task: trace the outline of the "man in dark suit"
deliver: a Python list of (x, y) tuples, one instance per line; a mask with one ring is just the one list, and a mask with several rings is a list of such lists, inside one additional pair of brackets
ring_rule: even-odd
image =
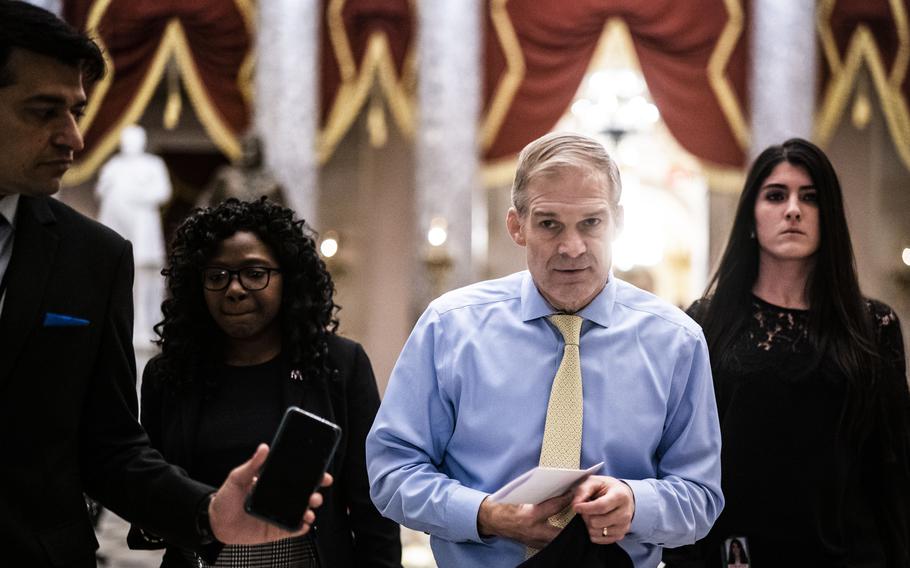
[[(0, 0), (0, 456), (0, 558), (17, 566), (91, 567), (97, 545), (82, 494), (87, 492), (111, 510), (187, 548), (212, 556), (220, 543), (264, 542), (288, 535), (243, 513), (242, 502), (268, 452), (263, 444), (251, 460), (235, 469), (219, 491), (191, 480), (149, 447), (147, 436), (136, 420), (135, 365), (131, 342), (133, 261), (130, 244), (108, 229), (49, 197), (59, 189), (62, 177), (83, 145), (77, 122), (87, 104), (82, 82), (98, 79), (105, 69), (98, 46), (49, 13), (19, 1)], [(315, 517), (308, 510), (302, 534)], [(316, 508), (322, 499), (316, 494), (309, 503)]]

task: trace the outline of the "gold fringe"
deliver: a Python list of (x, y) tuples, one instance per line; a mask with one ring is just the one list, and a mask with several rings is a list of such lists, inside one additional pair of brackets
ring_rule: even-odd
[(351, 80), (341, 82), (337, 92), (325, 126), (319, 134), (317, 154), (320, 165), (326, 163), (366, 102), (377, 78), (392, 115), (401, 130), (406, 136), (411, 137), (415, 129), (414, 104), (413, 100), (397, 77), (390, 47), (386, 35), (380, 32), (374, 32), (369, 39), (359, 72), (355, 74)]
[[(585, 74), (585, 78), (601, 67), (602, 63), (606, 58), (607, 50), (613, 37), (618, 37), (623, 46), (626, 53), (635, 61), (630, 63), (640, 69), (640, 65), (635, 54), (631, 33), (625, 21), (620, 17), (614, 17), (606, 20)], [(481, 181), (485, 188), (501, 187), (512, 184), (517, 164), (517, 154), (495, 159), (481, 165)], [(518, 49), (517, 57), (521, 59), (521, 71), (516, 76), (516, 88), (521, 81), (525, 70), (524, 61), (516, 39), (514, 45), (510, 49)], [(504, 95), (502, 104), (508, 105), (500, 112), (506, 113), (514, 97), (512, 92), (512, 98), (506, 100)], [(504, 9), (501, 15), (509, 26), (510, 32), (514, 37), (514, 32), (508, 19), (508, 15)], [(503, 89), (504, 78), (497, 90)], [(500, 124), (495, 132), (491, 134), (495, 139)], [(517, 70), (510, 70), (506, 73), (517, 73)], [(497, 102), (502, 92), (497, 92)]]
[(842, 117), (857, 79), (860, 68), (865, 64), (879, 97), (886, 122), (897, 152), (906, 168), (910, 170), (910, 113), (901, 88), (910, 60), (910, 33), (906, 8), (901, 0), (889, 0), (894, 20), (899, 45), (892, 70), (887, 71), (874, 36), (867, 26), (859, 24), (850, 39), (845, 57), (840, 59), (829, 20), (837, 0), (821, 0), (817, 10), (817, 25), (825, 56), (831, 71), (831, 77), (822, 100), (822, 104), (816, 118), (816, 138), (822, 147), (830, 142)]
[(90, 128), (113, 81), (115, 73), (114, 66), (102, 37), (98, 31), (98, 27), (112, 0), (97, 0), (90, 7), (86, 25), (86, 32), (98, 45), (101, 50), (106, 70), (104, 77), (96, 84), (86, 107), (85, 113), (79, 122), (80, 132), (86, 132)]
[(832, 29), (828, 23), (834, 8), (836, 0), (819, 0), (816, 11), (816, 21), (817, 31), (821, 42), (824, 55), (833, 75), (842, 73), (842, 67)]
[(167, 66), (167, 95), (163, 117), (163, 125), (166, 130), (173, 130), (179, 123), (180, 116), (182, 111), (182, 99), (180, 91), (179, 70), (172, 66)]
[(120, 134), (123, 128), (139, 121), (161, 78), (170, 55), (171, 48), (168, 39), (169, 34), (174, 25), (180, 26), (175, 18), (170, 23), (164, 33), (147, 72), (136, 94), (118, 120), (106, 134), (101, 138), (96, 146), (65, 175), (64, 179), (65, 185), (76, 185), (87, 181), (101, 165), (104, 161), (118, 146)]
[(370, 97), (369, 107), (367, 113), (367, 118), (366, 125), (369, 136), (370, 145), (374, 148), (381, 148), (385, 146), (388, 140), (388, 128), (382, 103), (379, 96), (374, 93)]
[(725, 70), (744, 28), (744, 12), (740, 0), (724, 0), (724, 4), (728, 14), (728, 19), (714, 49), (711, 54), (707, 68), (708, 81), (713, 90), (736, 141), (742, 150), (747, 150), (750, 144), (751, 132), (741, 107), (730, 82), (726, 76)]
[(342, 84), (354, 80), (357, 73), (356, 66), (350, 44), (348, 40), (343, 20), (343, 10), (346, 0), (330, 0), (327, 17), (327, 25), (329, 33), (329, 37), (339, 67)]
[[(230, 159), (237, 159), (241, 153), (239, 137), (229, 128), (209, 98), (196, 68), (182, 26), (176, 17), (169, 21), (147, 72), (137, 92), (119, 119), (88, 154), (81, 159), (64, 177), (64, 185), (76, 185), (87, 181), (118, 146), (120, 134), (123, 128), (140, 120), (160, 81), (168, 60), (174, 55), (191, 102), (204, 128), (215, 144)], [(108, 72), (95, 89), (80, 125), (81, 132), (88, 131), (112, 83), (115, 71), (97, 32), (98, 24), (113, 0), (99, 0), (91, 6), (86, 29), (96, 36), (96, 40), (104, 51)], [(247, 24), (255, 19), (251, 17), (251, 7), (247, 0), (234, 0)], [(251, 85), (251, 71), (246, 75)], [(242, 66), (239, 80), (244, 76)], [(251, 87), (246, 86), (247, 92), (252, 93)], [(246, 60), (243, 65), (248, 66)]]
[(868, 125), (871, 120), (871, 104), (865, 88), (855, 96), (851, 114), (851, 121), (854, 127), (858, 130), (864, 130)]
[(481, 147), (484, 151), (490, 148), (496, 138), (526, 73), (526, 66), (522, 50), (506, 7), (507, 0), (491, 0), (490, 5), (490, 14), (494, 29), (505, 56), (506, 64), (506, 69), (495, 90), (493, 98), (489, 111), (482, 121), (480, 131), (480, 137)]
[[(743, 29), (743, 10), (738, 0), (724, 0), (730, 16), (710, 58), (707, 71), (708, 79), (737, 142), (744, 150), (748, 148), (750, 133), (741, 106), (724, 71)], [(495, 0), (491, 4), (491, 15), (497, 35), (506, 54), (507, 66), (506, 76), (501, 80), (489, 112), (482, 129), (482, 143), (485, 150), (491, 145), (506, 114), (525, 72), (524, 59), (505, 6), (506, 0)], [(586, 76), (597, 66), (612, 36), (619, 35), (631, 54), (635, 53), (631, 33), (625, 21), (620, 17), (613, 17), (606, 22)], [(516, 155), (485, 164), (481, 172), (485, 187), (499, 186), (512, 182), (507, 177), (515, 175)], [(717, 180), (725, 180), (742, 174), (740, 168), (716, 165), (700, 160), (705, 167), (710, 169)], [(511, 164), (512, 171), (507, 174), (503, 172), (507, 164)], [(730, 183), (724, 182), (724, 187), (729, 187)], [(740, 184), (735, 191), (742, 189)]]
[(242, 96), (252, 115), (254, 107), (255, 94), (254, 83), (254, 76), (256, 55), (255, 42), (257, 30), (257, 11), (254, 0), (233, 0), (245, 24), (250, 40), (250, 46), (238, 70), (237, 85)]
[[(629, 54), (635, 54), (628, 26), (622, 18), (614, 17), (606, 21), (585, 74), (585, 78), (601, 66), (612, 37), (618, 36)], [(481, 182), (484, 188), (496, 188), (511, 186), (517, 166), (517, 154), (485, 162), (481, 167)], [(519, 59), (520, 69), (508, 69), (506, 74), (513, 74), (516, 90), (523, 78), (525, 66), (522, 54), (506, 11), (503, 7), (496, 17), (503, 18), (509, 29), (502, 33), (497, 29), (503, 49), (518, 49), (517, 53), (512, 55)], [(499, 119), (495, 132), (490, 132), (491, 144), (514, 97), (513, 91), (508, 98), (502, 93), (510, 87), (504, 85), (508, 80), (504, 77), (500, 82), (489, 116), (496, 112), (503, 112), (503, 117)], [(515, 40), (513, 44), (502, 39), (510, 34)], [(498, 104), (505, 106), (499, 110), (493, 109)], [(491, 5), (491, 11), (496, 7)], [(507, 61), (512, 59), (507, 55)], [(508, 42), (510, 47), (505, 47)]]
[(190, 100), (201, 122), (209, 136), (218, 148), (231, 160), (237, 160), (241, 155), (242, 151), (238, 134), (233, 132), (209, 97), (195, 63), (182, 26), (175, 18), (169, 24), (165, 36), (173, 51)]

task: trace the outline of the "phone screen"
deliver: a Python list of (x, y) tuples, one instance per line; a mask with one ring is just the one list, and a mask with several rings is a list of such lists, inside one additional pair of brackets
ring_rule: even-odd
[(246, 509), (250, 513), (287, 529), (296, 530), (301, 526), (310, 496), (318, 487), (337, 446), (341, 431), (339, 427), (326, 420), (295, 407), (290, 407), (284, 415), (256, 484), (246, 500)]

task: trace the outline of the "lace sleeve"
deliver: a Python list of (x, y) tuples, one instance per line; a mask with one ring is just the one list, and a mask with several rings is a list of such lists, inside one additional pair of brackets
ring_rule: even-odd
[(897, 315), (890, 306), (875, 300), (868, 300), (869, 307), (872, 317), (878, 343), (879, 353), (884, 360), (888, 370), (903, 378), (906, 385), (906, 364), (901, 325)]
[(868, 303), (872, 315), (880, 354), (884, 360), (884, 388), (877, 436), (882, 444), (883, 459), (876, 477), (872, 478), (873, 485), (878, 484), (883, 516), (881, 520), (883, 530), (889, 533), (889, 565), (900, 566), (910, 566), (910, 392), (907, 381), (903, 341), (899, 319), (891, 307), (870, 299)]

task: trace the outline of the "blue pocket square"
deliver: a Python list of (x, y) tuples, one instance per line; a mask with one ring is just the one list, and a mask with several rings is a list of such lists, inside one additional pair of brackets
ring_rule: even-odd
[(44, 327), (76, 327), (89, 325), (89, 320), (68, 315), (49, 312), (46, 312), (43, 324)]

